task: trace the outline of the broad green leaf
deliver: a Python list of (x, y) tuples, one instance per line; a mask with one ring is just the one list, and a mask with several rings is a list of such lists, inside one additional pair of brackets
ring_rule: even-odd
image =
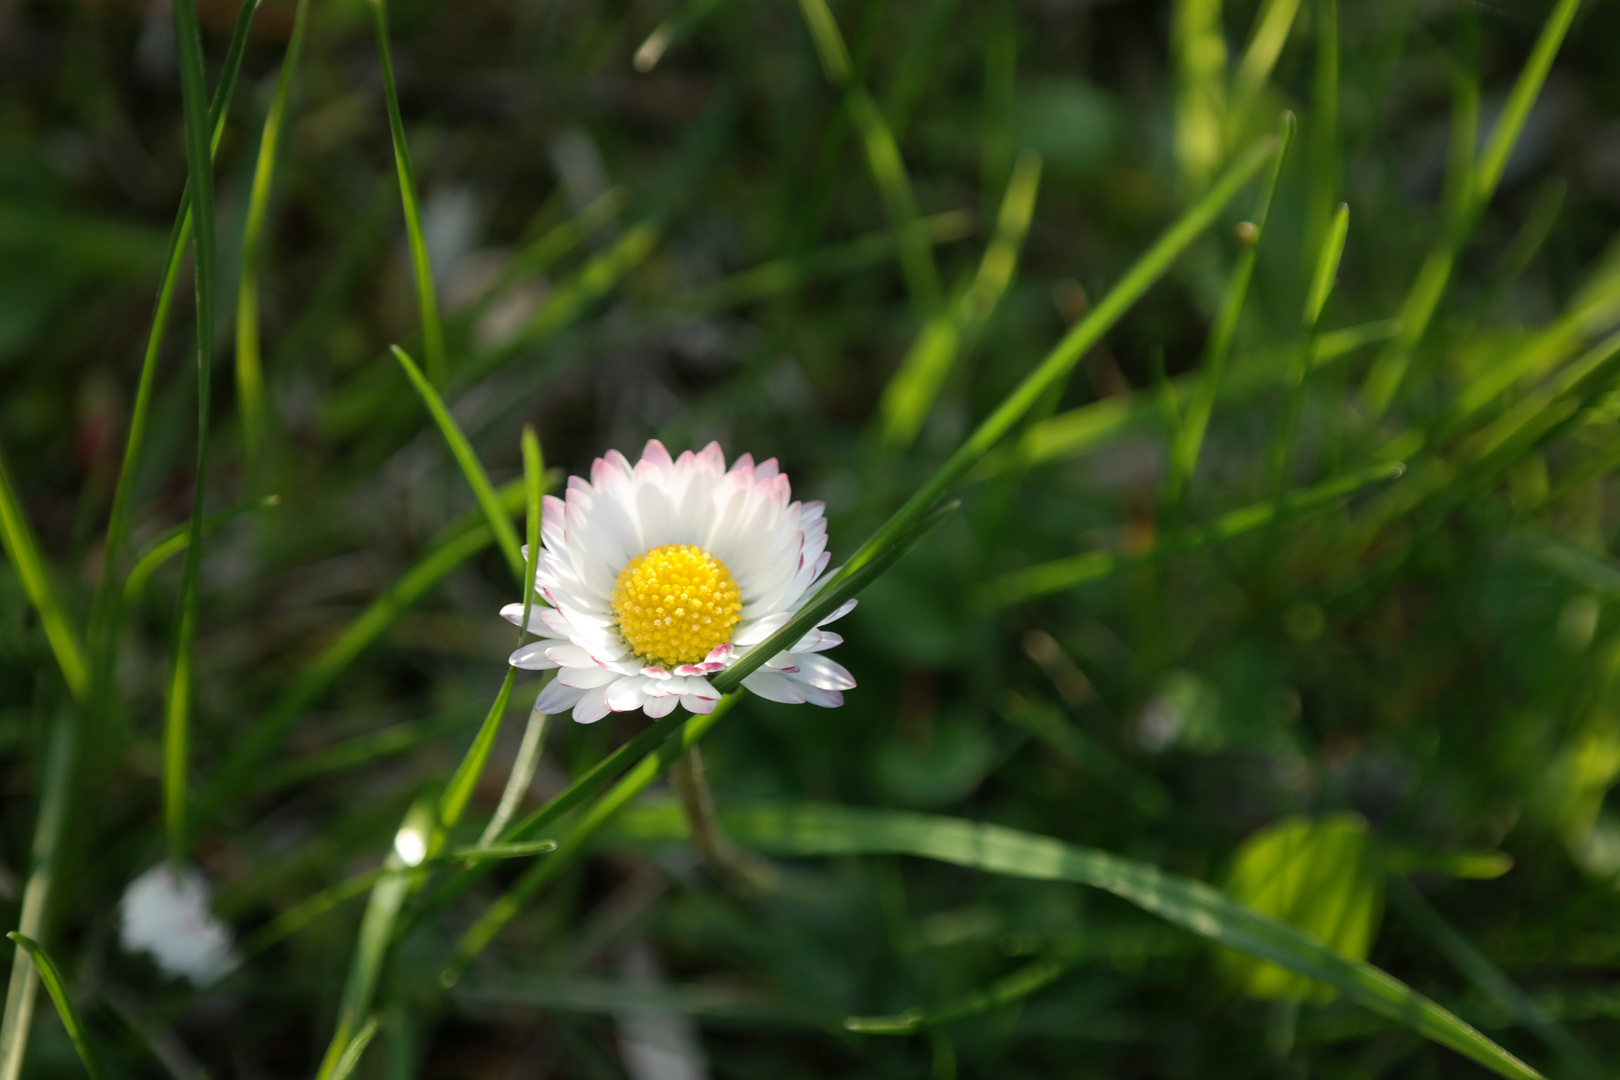
[[(1365, 960), (1383, 908), (1383, 866), (1364, 818), (1346, 813), (1319, 819), (1291, 817), (1252, 836), (1240, 846), (1224, 886), (1237, 902), (1288, 924), (1346, 958), (1357, 961)], [(1222, 951), (1222, 966), (1247, 994), (1265, 999), (1327, 1001), (1336, 996), (1333, 989), (1272, 964), (1236, 952)]]

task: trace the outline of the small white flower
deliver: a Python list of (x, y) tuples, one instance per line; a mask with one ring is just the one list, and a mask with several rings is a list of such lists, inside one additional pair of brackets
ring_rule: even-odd
[[(549, 714), (571, 709), (575, 720), (590, 724), (608, 713), (644, 710), (649, 717), (664, 717), (679, 704), (695, 714), (711, 712), (720, 696), (707, 680), (785, 624), (808, 601), (828, 573), (824, 504), (791, 502), (789, 483), (773, 459), (758, 465), (745, 453), (728, 471), (718, 443), (674, 460), (656, 439), (633, 467), (617, 450), (594, 462), (590, 482), (571, 476), (564, 501), (548, 495), (544, 502), (535, 591), (551, 607), (534, 606), (528, 629), (541, 638), (512, 653), (510, 664), (530, 670), (561, 669), (538, 698), (536, 708)], [(742, 680), (747, 690), (773, 701), (837, 707), (855, 682), (846, 669), (820, 654), (843, 640), (818, 626)], [(514, 625), (522, 620), (522, 603), (501, 610)], [(820, 621), (831, 622), (855, 607), (852, 599)]]
[(165, 975), (185, 977), (202, 988), (212, 984), (236, 967), (239, 961), (234, 951), (230, 928), (210, 912), (210, 889), (202, 875), (194, 870), (184, 870), (177, 876), (167, 863), (162, 863), (141, 874), (127, 889), (121, 902), (121, 937), (125, 950), (149, 952)]

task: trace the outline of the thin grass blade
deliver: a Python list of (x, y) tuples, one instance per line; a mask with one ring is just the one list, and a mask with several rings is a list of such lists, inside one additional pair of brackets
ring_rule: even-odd
[(52, 959), (36, 941), (13, 930), (6, 935), (22, 950), (26, 950), (38, 970), (40, 979), (54, 1003), (63, 1025), (91, 1080), (101, 1080), (102, 1074), (89, 1040), (88, 1033), (66, 989), (65, 983)]
[(84, 646), (77, 630), (72, 624), (67, 608), (51, 579), (49, 570), (40, 554), (38, 543), (10, 478), (4, 459), (0, 457), (0, 545), (13, 565), (31, 602), (38, 614), (47, 639), (66, 683), (75, 699), (84, 700), (89, 688), (90, 674)]

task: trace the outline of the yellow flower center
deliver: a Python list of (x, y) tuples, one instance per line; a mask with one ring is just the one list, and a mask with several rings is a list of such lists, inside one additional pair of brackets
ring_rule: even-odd
[(741, 614), (741, 594), (727, 566), (707, 551), (692, 545), (667, 544), (635, 556), (619, 574), (613, 593), (612, 605), (622, 635), (639, 656), (659, 665), (672, 666), (700, 662), (715, 647), (727, 641)]

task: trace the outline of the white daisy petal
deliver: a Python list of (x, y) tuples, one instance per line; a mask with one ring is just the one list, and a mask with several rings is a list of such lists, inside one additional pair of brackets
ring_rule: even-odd
[(605, 699), (608, 708), (615, 712), (624, 712), (641, 708), (649, 698), (646, 689), (647, 678), (637, 675), (620, 677), (607, 687)]
[(743, 678), (743, 686), (755, 694), (768, 700), (790, 704), (803, 704), (808, 700), (803, 686), (789, 676), (776, 672), (760, 669)]
[(589, 689), (605, 686), (619, 678), (619, 674), (604, 667), (591, 666), (593, 667), (567, 667), (560, 669), (556, 681), (581, 689)]
[(652, 719), (659, 719), (671, 713), (680, 702), (680, 697), (676, 695), (649, 697), (643, 709), (644, 713)]
[(574, 720), (581, 723), (592, 723), (606, 715), (610, 710), (606, 702), (607, 687), (603, 686), (586, 691), (573, 708), (572, 715)]
[(526, 670), (548, 670), (558, 666), (558, 662), (550, 658), (546, 654), (549, 648), (553, 647), (553, 642), (550, 638), (541, 640), (524, 645), (510, 655), (509, 662), (511, 666)]
[(585, 691), (565, 684), (553, 678), (542, 690), (536, 701), (535, 709), (546, 714), (557, 714), (571, 710), (583, 695)]

